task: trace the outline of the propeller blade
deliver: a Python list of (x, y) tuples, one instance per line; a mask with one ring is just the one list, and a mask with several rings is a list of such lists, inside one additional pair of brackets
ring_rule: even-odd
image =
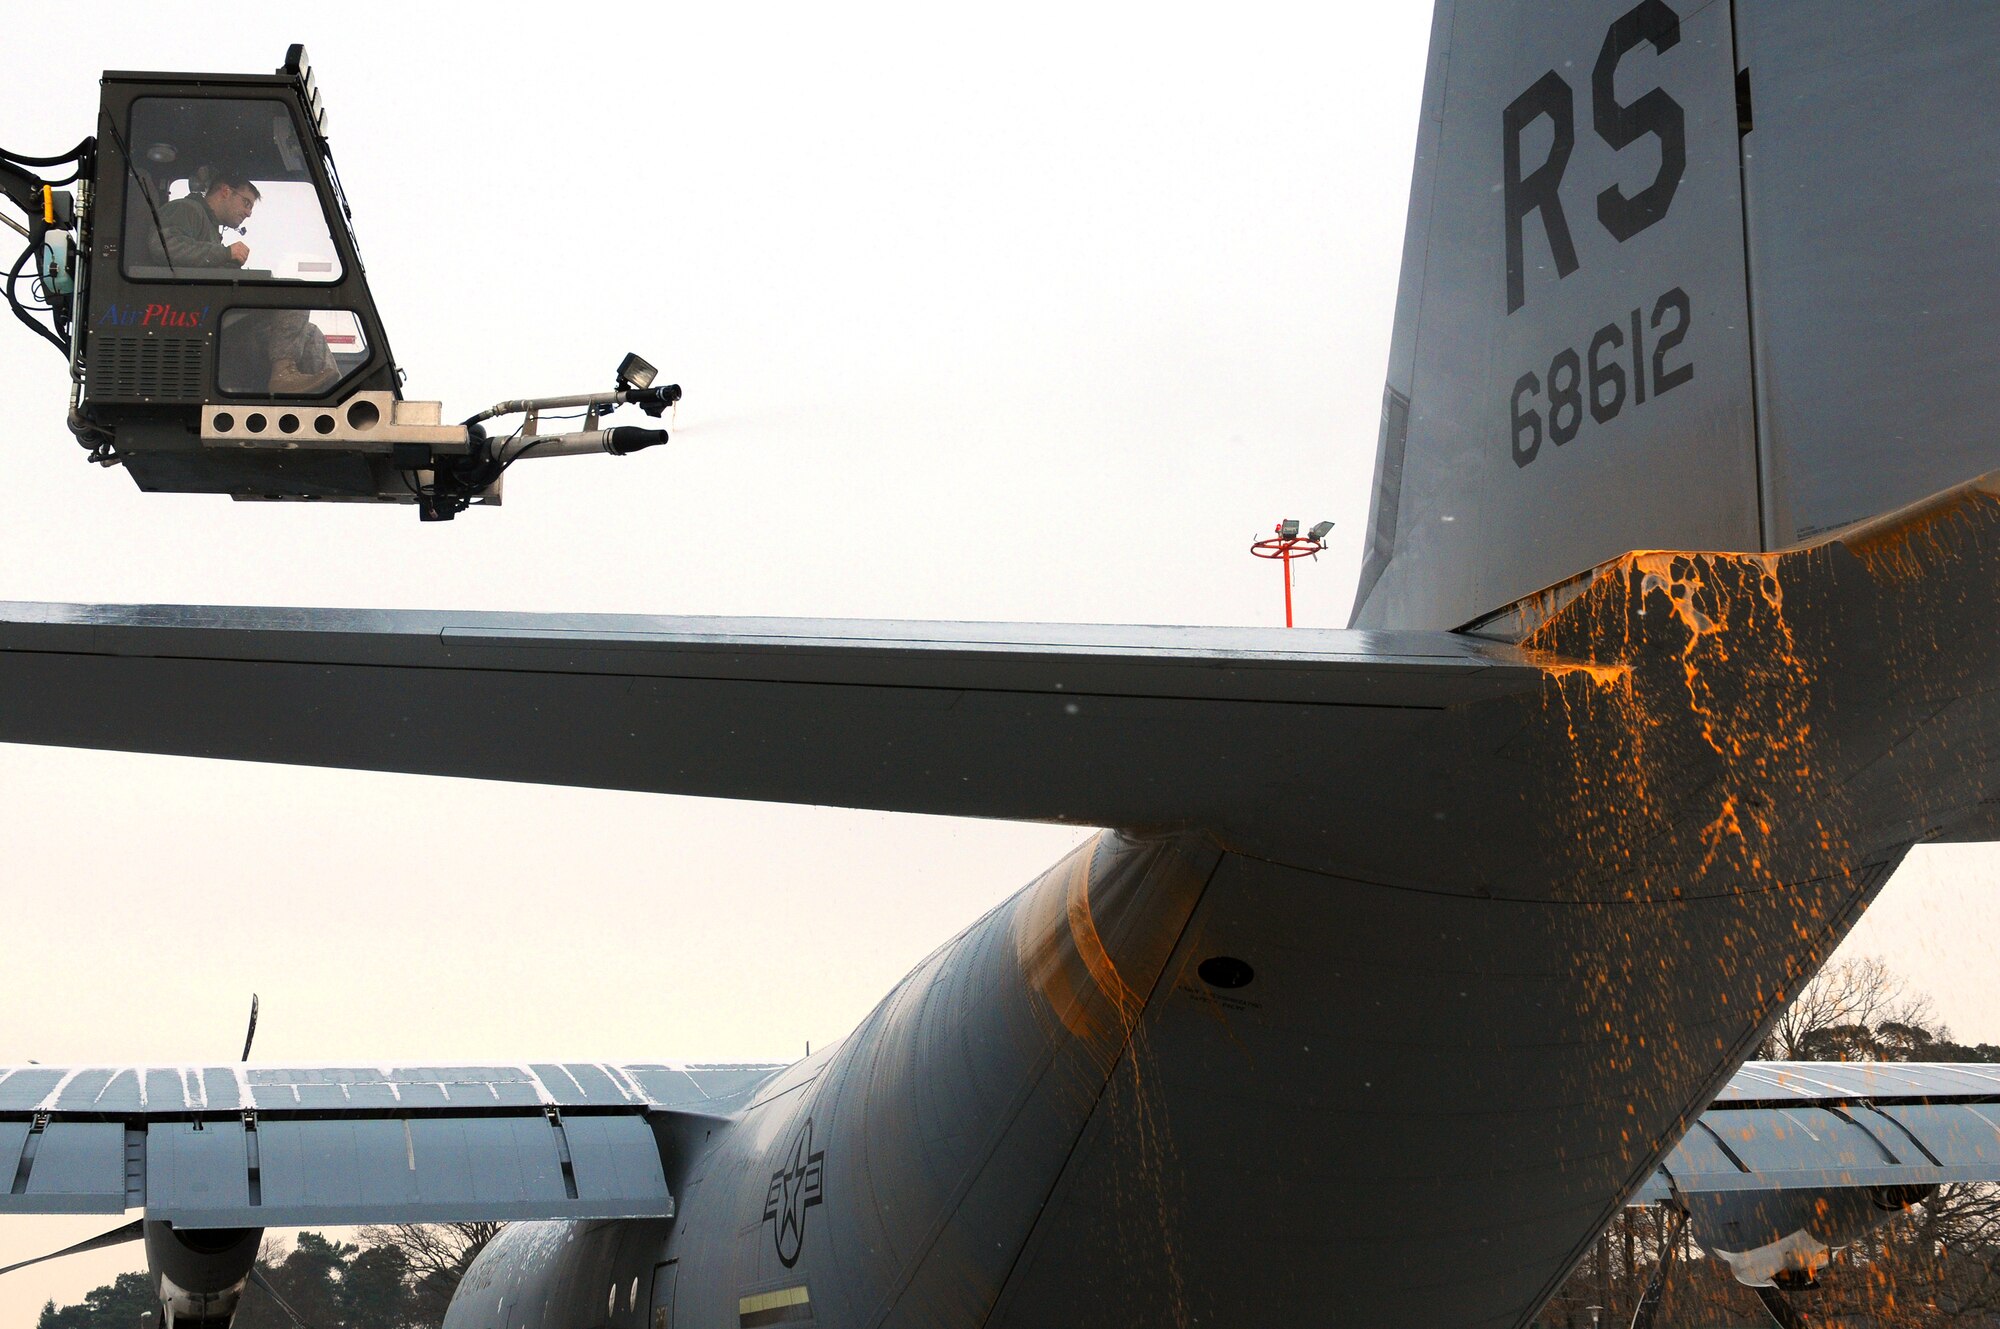
[(73, 1255), (105, 1248), (141, 1239), (145, 1220), (141, 1219), (60, 1250), (6, 1266), (0, 1268), (0, 1276), (29, 1266)]
[(1753, 1289), (1762, 1304), (1774, 1323), (1782, 1329), (1807, 1329), (1810, 1323), (1803, 1313), (1793, 1306), (1782, 1292), (1775, 1287), (1760, 1286)]
[(258, 1012), (258, 999), (257, 994), (253, 994), (245, 1043), (240, 1061), (248, 1061), (257, 1026)]
[(272, 1300), (297, 1329), (312, 1329), (283, 1298), (264, 1275), (261, 1266), (253, 1264), (250, 1275), (251, 1283), (268, 1295)]

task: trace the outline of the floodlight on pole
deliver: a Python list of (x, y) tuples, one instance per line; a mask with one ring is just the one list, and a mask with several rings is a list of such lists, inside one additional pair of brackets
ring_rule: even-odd
[(1334, 525), (1333, 521), (1323, 521), (1314, 525), (1306, 535), (1299, 534), (1301, 523), (1295, 519), (1281, 519), (1274, 528), (1274, 535), (1254, 541), (1249, 550), (1257, 557), (1279, 561), (1283, 570), (1285, 607), (1285, 626), (1294, 627), (1291, 562), (1301, 557), (1314, 557), (1325, 548), (1324, 538)]

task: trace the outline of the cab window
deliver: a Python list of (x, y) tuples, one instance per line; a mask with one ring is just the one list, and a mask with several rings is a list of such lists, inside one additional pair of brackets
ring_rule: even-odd
[(342, 269), (324, 206), (289, 107), (276, 99), (152, 98), (134, 101), (130, 120), (123, 259), (125, 276), (134, 280), (159, 279), (330, 283), (340, 280)]
[(352, 311), (332, 309), (236, 309), (225, 312), (220, 320), (216, 366), (217, 386), (223, 394), (257, 397), (322, 397), (368, 364), (368, 344), (360, 321)]

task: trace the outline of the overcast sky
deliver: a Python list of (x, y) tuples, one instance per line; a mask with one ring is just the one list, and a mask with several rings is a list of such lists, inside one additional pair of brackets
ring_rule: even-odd
[[(986, 10), (561, 5), (559, 11), (343, 4), (293, 8), (289, 18), (154, 2), (93, 6), (87, 39), (37, 43), (31, 73), (0, 83), (0, 143), (19, 153), (62, 151), (92, 129), (103, 68), (267, 72), (297, 39), (312, 53), (375, 296), (413, 397), (442, 399), (450, 419), (505, 397), (607, 387), (619, 356), (636, 349), (686, 388), (672, 446), (637, 456), (522, 465), (508, 477), (507, 506), (424, 527), (409, 508), (265, 505), (139, 493), (122, 473), (89, 467), (61, 424), (66, 381), (58, 356), (22, 330), (0, 334), (0, 402), (12, 427), (0, 453), (0, 599), (1212, 624), (1281, 622), (1279, 574), (1245, 549), (1280, 516), (1337, 521), (1331, 550), (1298, 576), (1301, 623), (1344, 625), (1359, 564), (1429, 21), (1424, 4), (1168, 19), (1013, 5)], [(784, 1059), (845, 1033), (916, 960), (1080, 839), (1068, 829), (0, 747), (0, 830), (9, 848), (0, 1062), (216, 1059), (237, 1051), (250, 992), (263, 994), (259, 1060)], [(1987, 851), (1959, 850), (1915, 861), (1861, 926), (1856, 945), (1920, 979), (1962, 1036), (2000, 1040), (2000, 993), (1986, 971), (2000, 928), (1981, 890)], [(17, 1325), (141, 1260), (136, 1246), (0, 1280), (0, 1324)], [(0, 1220), (0, 1265), (103, 1229), (118, 1220)]]

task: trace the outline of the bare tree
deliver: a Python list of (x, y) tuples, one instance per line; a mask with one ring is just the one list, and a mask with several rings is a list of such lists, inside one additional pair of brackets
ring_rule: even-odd
[(409, 1224), (366, 1226), (359, 1231), (363, 1242), (371, 1246), (389, 1246), (401, 1251), (408, 1263), (415, 1323), (422, 1325), (441, 1325), (444, 1312), (464, 1274), (481, 1250), (498, 1234), (503, 1224), (490, 1222), (459, 1222), (438, 1224)]
[(1950, 1039), (1929, 997), (1918, 992), (1877, 957), (1860, 957), (1832, 962), (1802, 986), (1759, 1048), (1759, 1057), (1768, 1060), (1911, 1060), (1926, 1055), (1927, 1050)]
[(361, 1228), (359, 1234), (364, 1244), (374, 1246), (392, 1246), (400, 1249), (408, 1260), (412, 1276), (420, 1280), (435, 1275), (449, 1276), (455, 1281), (503, 1225), (496, 1222), (454, 1222), (435, 1224), (372, 1225)]

